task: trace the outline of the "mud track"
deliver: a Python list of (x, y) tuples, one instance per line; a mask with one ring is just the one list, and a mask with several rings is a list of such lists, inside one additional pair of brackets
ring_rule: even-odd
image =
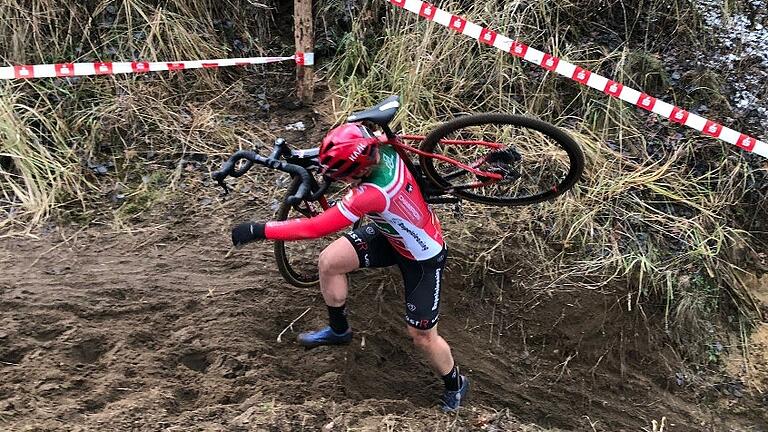
[[(122, 431), (381, 430), (639, 431), (666, 417), (666, 431), (768, 431), (762, 394), (751, 386), (725, 395), (690, 377), (667, 342), (653, 309), (626, 312), (626, 287), (575, 289), (565, 285), (546, 288), (524, 277), (536, 268), (523, 247), (505, 243), (505, 256), (516, 263), (516, 273), (478, 283), (456, 258), (449, 259), (443, 290), (440, 329), (473, 386), (468, 406), (457, 416), (444, 415), (435, 407), (442, 384), (416, 352), (406, 335), (399, 275), (385, 269), (354, 273), (349, 303), (355, 338), (351, 346), (305, 350), (294, 343), (296, 333), (325, 323), (326, 310), (318, 290), (294, 288), (280, 279), (269, 243), (261, 243), (231, 252), (228, 229), (235, 221), (272, 218), (271, 206), (281, 193), (270, 176), (260, 189), (241, 178), (234, 196), (224, 201), (206, 178), (209, 163), (188, 165), (181, 185), (165, 202), (126, 225), (103, 219), (86, 230), (75, 225), (49, 226), (31, 236), (0, 237), (0, 430)], [(286, 135), (283, 125), (300, 120), (311, 126), (317, 122), (311, 112), (288, 112), (271, 118), (265, 128)], [(286, 136), (291, 143), (317, 142), (323, 126)], [(447, 237), (454, 258), (462, 255), (461, 244), (452, 245)], [(447, 226), (451, 214), (439, 214)], [(285, 327), (306, 312), (290, 329)]]
[[(0, 372), (0, 424), (3, 430), (319, 430), (442, 430), (446, 429), (541, 430), (538, 426), (565, 430), (638, 430), (665, 416), (675, 431), (720, 430), (721, 419), (676, 396), (674, 355), (654, 344), (648, 327), (620, 309), (621, 300), (596, 292), (555, 292), (546, 299), (529, 294), (520, 283), (498, 292), (465, 285), (458, 269), (449, 267), (440, 328), (474, 385), (469, 406), (457, 418), (440, 414), (434, 405), (441, 386), (407, 340), (401, 315), (402, 301), (397, 275), (385, 270), (354, 274), (350, 304), (356, 335), (352, 346), (304, 351), (293, 342), (296, 332), (324, 323), (325, 310), (318, 292), (294, 288), (283, 282), (273, 266), (270, 244), (261, 244), (228, 254), (227, 227), (193, 217), (181, 222), (143, 231), (113, 233), (101, 227), (79, 232), (56, 229), (40, 239), (16, 238), (0, 240)], [(276, 342), (277, 335), (308, 308), (309, 312)]]

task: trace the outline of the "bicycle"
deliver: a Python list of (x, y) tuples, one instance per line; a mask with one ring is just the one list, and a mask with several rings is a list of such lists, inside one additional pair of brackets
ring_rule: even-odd
[[(584, 170), (584, 155), (576, 142), (564, 131), (549, 123), (529, 117), (499, 113), (465, 115), (445, 122), (425, 136), (395, 134), (389, 126), (400, 105), (398, 96), (391, 96), (373, 107), (350, 115), (347, 122), (361, 122), (379, 130), (381, 145), (392, 145), (415, 176), (427, 204), (458, 204), (462, 199), (483, 204), (502, 206), (528, 205), (550, 200), (563, 194), (575, 185)], [(302, 217), (313, 217), (336, 203), (327, 197), (332, 195), (332, 181), (327, 178), (319, 179), (319, 148), (296, 150), (290, 148), (284, 139), (278, 138), (270, 155), (263, 157), (250, 150), (241, 150), (233, 154), (212, 176), (227, 194), (230, 190), (224, 181), (228, 176), (241, 177), (255, 164), (288, 173), (292, 179), (285, 196), (276, 213), (276, 220), (287, 220), (292, 210)], [(300, 253), (288, 253), (286, 241), (275, 241), (274, 248), (278, 269), (287, 282), (302, 289), (319, 283), (315, 262), (317, 251), (304, 255), (297, 264), (289, 258)], [(408, 145), (406, 141), (421, 142), (418, 148)], [(418, 163), (411, 160), (410, 153), (418, 155)], [(244, 166), (236, 166), (240, 160), (245, 160)]]

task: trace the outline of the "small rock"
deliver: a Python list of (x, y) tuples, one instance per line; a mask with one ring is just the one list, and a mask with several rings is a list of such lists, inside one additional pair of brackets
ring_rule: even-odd
[(285, 130), (292, 131), (303, 131), (307, 130), (305, 125), (302, 121), (298, 121), (298, 122), (290, 124), (285, 127)]
[(112, 165), (111, 163), (101, 164), (93, 163), (89, 161), (87, 164), (88, 168), (98, 175), (105, 175), (107, 174), (109, 169)]

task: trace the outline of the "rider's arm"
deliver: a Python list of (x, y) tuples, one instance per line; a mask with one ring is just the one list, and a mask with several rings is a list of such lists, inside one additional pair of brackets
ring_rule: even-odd
[(367, 213), (383, 212), (387, 204), (387, 199), (381, 190), (373, 186), (363, 185), (352, 190), (341, 202), (318, 215), (311, 218), (301, 218), (284, 221), (274, 221), (266, 224), (264, 234), (267, 239), (276, 240), (295, 240), (319, 238), (341, 230), (353, 224)]

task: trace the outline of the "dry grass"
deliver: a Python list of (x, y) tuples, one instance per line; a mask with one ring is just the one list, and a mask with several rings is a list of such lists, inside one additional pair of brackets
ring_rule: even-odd
[[(541, 292), (555, 288), (608, 289), (629, 281), (632, 291), (625, 306), (629, 311), (653, 303), (665, 310), (665, 325), (678, 342), (689, 343), (691, 353), (699, 353), (701, 338), (711, 337), (712, 321), (728, 315), (738, 323), (750, 323), (761, 315), (758, 305), (742, 282), (744, 260), (757, 246), (750, 233), (741, 226), (754, 171), (747, 158), (729, 146), (668, 125), (618, 101), (547, 74), (542, 70), (386, 4), (380, 38), (371, 44), (371, 27), (361, 20), (341, 42), (340, 54), (330, 69), (341, 103), (340, 115), (390, 94), (402, 94), (404, 103), (396, 121), (409, 133), (425, 133), (437, 122), (462, 112), (500, 111), (538, 116), (569, 130), (583, 146), (588, 162), (583, 182), (567, 198), (529, 208), (504, 211), (469, 206), (468, 215), (458, 226), (449, 226), (451, 243), (461, 243), (462, 254), (474, 277), (486, 278), (495, 273), (523, 273), (538, 279)], [(667, 77), (654, 52), (672, 39), (697, 45), (698, 21), (688, 1), (613, 2), (601, 5), (601, 15), (588, 26), (580, 25), (584, 10), (595, 10), (596, 2), (584, 1), (563, 2), (507, 2), (503, 7), (493, 3), (442, 2), (439, 6), (539, 48), (648, 91), (663, 93), (668, 87)], [(530, 249), (530, 263), (510, 262), (503, 257), (505, 247)], [(502, 241), (489, 251), (487, 242), (478, 241), (479, 231)]]
[[(150, 202), (142, 196), (142, 176), (152, 169), (146, 159), (171, 158), (180, 161), (189, 153), (223, 153), (236, 145), (236, 136), (254, 137), (254, 133), (236, 120), (253, 99), (241, 78), (248, 75), (239, 71), (206, 71), (165, 74), (2, 82), (0, 87), (0, 211), (6, 215), (0, 222), (0, 228), (28, 231), (39, 222), (65, 209), (81, 216), (89, 214), (88, 197), (104, 202), (105, 194), (118, 190), (136, 205)], [(272, 20), (271, 1), (255, 2), (243, 0), (213, 1), (176, 1), (162, 2), (141, 0), (70, 2), (52, 2), (48, 0), (21, 1), (11, 0), (0, 5), (0, 50), (3, 63), (32, 64), (65, 61), (129, 61), (135, 59), (154, 61), (217, 58), (232, 56), (264, 55), (270, 35), (267, 30)], [(112, 185), (101, 184), (90, 167), (110, 164)]]

